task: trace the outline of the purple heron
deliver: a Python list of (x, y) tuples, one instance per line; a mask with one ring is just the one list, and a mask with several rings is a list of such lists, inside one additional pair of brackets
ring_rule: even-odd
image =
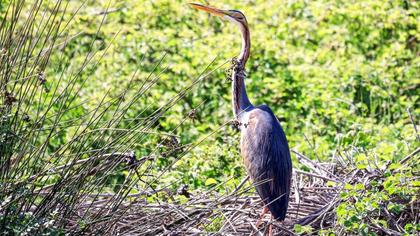
[(235, 62), (235, 67), (232, 73), (232, 105), (235, 118), (240, 125), (241, 137), (241, 142), (240, 146), (241, 152), (247, 172), (264, 204), (264, 209), (257, 224), (258, 226), (264, 214), (269, 210), (273, 218), (280, 221), (285, 219), (288, 206), (291, 181), (292, 165), (288, 143), (284, 132), (278, 120), (270, 108), (265, 105), (254, 106), (250, 101), (247, 95), (244, 80), (246, 76), (245, 71), (245, 66), (250, 54), (251, 38), (247, 20), (245, 16), (242, 12), (235, 10), (222, 10), (214, 7), (191, 3), (191, 6), (196, 9), (205, 11), (214, 15), (230, 21), (236, 24), (241, 31), (242, 46), (241, 51)]

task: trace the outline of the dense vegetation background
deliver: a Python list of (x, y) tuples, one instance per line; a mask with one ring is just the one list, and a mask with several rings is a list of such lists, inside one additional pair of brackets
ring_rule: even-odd
[[(407, 112), (410, 107), (413, 114), (418, 114), (419, 59), (418, 54), (418, 4), (414, 1), (278, 1), (268, 4), (262, 1), (247, 1), (239, 3), (226, 1), (219, 8), (240, 9), (246, 14), (251, 28), (252, 40), (252, 55), (247, 67), (248, 75), (247, 88), (253, 103), (269, 105), (281, 120), (291, 146), (313, 158), (327, 159), (350, 145), (368, 150), (383, 158), (399, 159), (414, 148), (415, 134)], [(152, 71), (161, 57), (166, 56), (159, 68), (163, 71), (157, 84), (148, 91), (148, 96), (137, 103), (130, 113), (135, 116), (146, 108), (153, 111), (192, 83), (210, 63), (210, 69), (216, 68), (238, 54), (241, 42), (239, 33), (235, 26), (205, 14), (197, 13), (182, 1), (163, 1), (111, 3), (110, 10), (99, 32), (98, 50), (109, 49), (101, 63), (89, 72), (89, 78), (81, 90), (80, 99), (86, 99), (94, 103), (100, 95), (109, 89), (111, 94), (117, 94), (136, 72), (136, 78), (143, 79)], [(226, 80), (224, 70), (230, 65), (224, 65), (197, 85), (158, 122), (157, 129), (169, 132), (194, 108), (200, 104), (195, 120), (184, 123), (175, 133), (179, 138), (179, 143), (190, 143), (215, 130), (222, 124), (232, 118), (230, 104), (230, 83)], [(238, 155), (238, 137), (232, 129), (224, 128), (207, 140), (177, 163), (178, 173), (174, 172), (168, 182), (179, 179), (195, 188), (202, 186), (204, 181), (210, 177), (220, 180), (242, 173), (241, 161)], [(102, 20), (97, 14), (106, 9), (108, 2), (87, 2), (72, 22), (68, 35), (79, 35), (69, 42), (63, 53), (74, 61), (82, 60), (92, 38), (97, 38), (96, 33)], [(141, 145), (136, 151), (144, 155), (150, 153), (146, 145)], [(169, 158), (163, 158), (159, 164), (165, 165)], [(71, 2), (76, 7), (81, 3)], [(140, 86), (134, 82), (129, 86)], [(87, 107), (77, 112), (83, 113)]]
[[(241, 40), (239, 33), (235, 26), (203, 13), (196, 12), (183, 1), (156, 0), (152, 1), (71, 1), (62, 3), (55, 19), (46, 20), (40, 17), (33, 20), (53, 25), (55, 21), (63, 22), (57, 28), (57, 33), (43, 44), (36, 44), (35, 50), (43, 51), (54, 37), (54, 48), (48, 51), (48, 60), (43, 57), (34, 64), (42, 73), (37, 82), (28, 84), (23, 78), (37, 70), (29, 70), (21, 74), (12, 68), (8, 78), (2, 72), (2, 169), (10, 158), (23, 158), (36, 150), (41, 156), (29, 165), (35, 168), (27, 173), (15, 174), (6, 178), (22, 181), (30, 178), (46, 165), (59, 166), (71, 162), (73, 157), (82, 160), (101, 150), (105, 153), (133, 151), (136, 156), (146, 161), (137, 169), (143, 177), (140, 184), (157, 189), (165, 187), (174, 191), (185, 184), (192, 193), (215, 188), (218, 192), (232, 191), (245, 175), (239, 152), (239, 133), (228, 124), (232, 117), (230, 103), (230, 83), (226, 78), (225, 70), (230, 67), (230, 59), (239, 53)], [(349, 153), (354, 157), (356, 167), (362, 169), (379, 169), (390, 176), (385, 195), (381, 195), (383, 188), (360, 198), (363, 209), (346, 204), (337, 209), (341, 224), (351, 232), (358, 232), (369, 228), (362, 225), (364, 214), (375, 209), (371, 202), (383, 200), (393, 194), (404, 194), (415, 202), (419, 167), (390, 175), (387, 171), (399, 168), (398, 162), (419, 147), (419, 140), (414, 127), (418, 123), (420, 72), (419, 42), (420, 34), (420, 9), (418, 1), (328, 1), (229, 1), (209, 3), (225, 9), (238, 9), (245, 13), (250, 26), (252, 42), (251, 57), (247, 66), (247, 89), (253, 104), (268, 104), (279, 118), (288, 138), (291, 148), (318, 162), (330, 162), (341, 153)], [(100, 192), (117, 193), (132, 172), (128, 169), (115, 166), (105, 179)], [(1, 33), (4, 39), (11, 16), (6, 14), (14, 1), (0, 2)], [(30, 139), (30, 144), (39, 147), (21, 152), (19, 141), (13, 140), (7, 135), (10, 130)], [(56, 2), (43, 2), (39, 12), (54, 12)], [(63, 177), (40, 178), (39, 185), (54, 184)], [(24, 3), (21, 18), (30, 17), (32, 3)], [(14, 48), (13, 43), (2, 39), (2, 54), (12, 53), (5, 45)], [(356, 195), (352, 186), (348, 186), (343, 198)], [(416, 219), (406, 229), (407, 233), (414, 232), (415, 228)], [(295, 169), (308, 169), (296, 161), (294, 154)], [(31, 94), (24, 93), (34, 86), (41, 86)], [(140, 187), (126, 190), (131, 193), (142, 191)], [(13, 107), (16, 103), (11, 96), (17, 99), (20, 109)], [(55, 99), (60, 96), (68, 98), (59, 102)], [(28, 134), (35, 127), (40, 130)], [(8, 199), (4, 191), (1, 199)], [(54, 155), (65, 157), (54, 159)]]

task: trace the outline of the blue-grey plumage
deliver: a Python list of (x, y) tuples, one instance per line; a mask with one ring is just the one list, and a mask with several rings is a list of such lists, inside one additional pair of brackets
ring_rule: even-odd
[(292, 164), (287, 140), (284, 132), (278, 120), (269, 107), (265, 105), (257, 106), (253, 106), (249, 100), (247, 94), (244, 80), (246, 76), (245, 71), (245, 66), (250, 54), (250, 47), (251, 43), (248, 25), (245, 15), (241, 12), (236, 10), (221, 10), (213, 7), (205, 6), (198, 4), (191, 4), (194, 8), (205, 11), (228, 20), (236, 24), (239, 28), (242, 34), (242, 48), (235, 64), (232, 76), (232, 106), (235, 119), (240, 123), (241, 137), (241, 154), (243, 158), (246, 169), (266, 207), (267, 207), (276, 220), (284, 220), (287, 212), (290, 189), (292, 169)]
[(241, 152), (247, 171), (253, 182), (257, 191), (264, 203), (269, 209), (275, 219), (280, 220), (284, 220), (287, 212), (289, 198), (291, 174), (292, 174), (292, 166), (287, 139), (279, 122), (269, 107), (264, 105), (253, 108), (249, 111), (245, 112), (244, 120), (240, 122), (246, 124), (241, 130)]

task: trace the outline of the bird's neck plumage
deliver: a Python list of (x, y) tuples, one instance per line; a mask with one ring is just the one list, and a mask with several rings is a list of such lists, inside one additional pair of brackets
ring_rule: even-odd
[(232, 99), (233, 111), (236, 119), (240, 119), (240, 115), (251, 108), (253, 107), (249, 100), (246, 91), (244, 80), (246, 76), (245, 71), (245, 66), (249, 56), (250, 52), (250, 33), (248, 28), (240, 23), (236, 23), (238, 24), (242, 34), (242, 47), (241, 52), (234, 67), (232, 75)]

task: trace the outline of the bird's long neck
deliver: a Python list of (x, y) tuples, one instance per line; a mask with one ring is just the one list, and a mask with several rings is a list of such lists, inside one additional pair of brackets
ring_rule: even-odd
[(238, 23), (242, 34), (242, 48), (236, 64), (232, 74), (232, 101), (234, 116), (238, 119), (243, 112), (253, 107), (249, 100), (246, 91), (244, 80), (246, 76), (245, 71), (245, 66), (249, 56), (250, 52), (250, 33), (248, 28), (242, 24)]

